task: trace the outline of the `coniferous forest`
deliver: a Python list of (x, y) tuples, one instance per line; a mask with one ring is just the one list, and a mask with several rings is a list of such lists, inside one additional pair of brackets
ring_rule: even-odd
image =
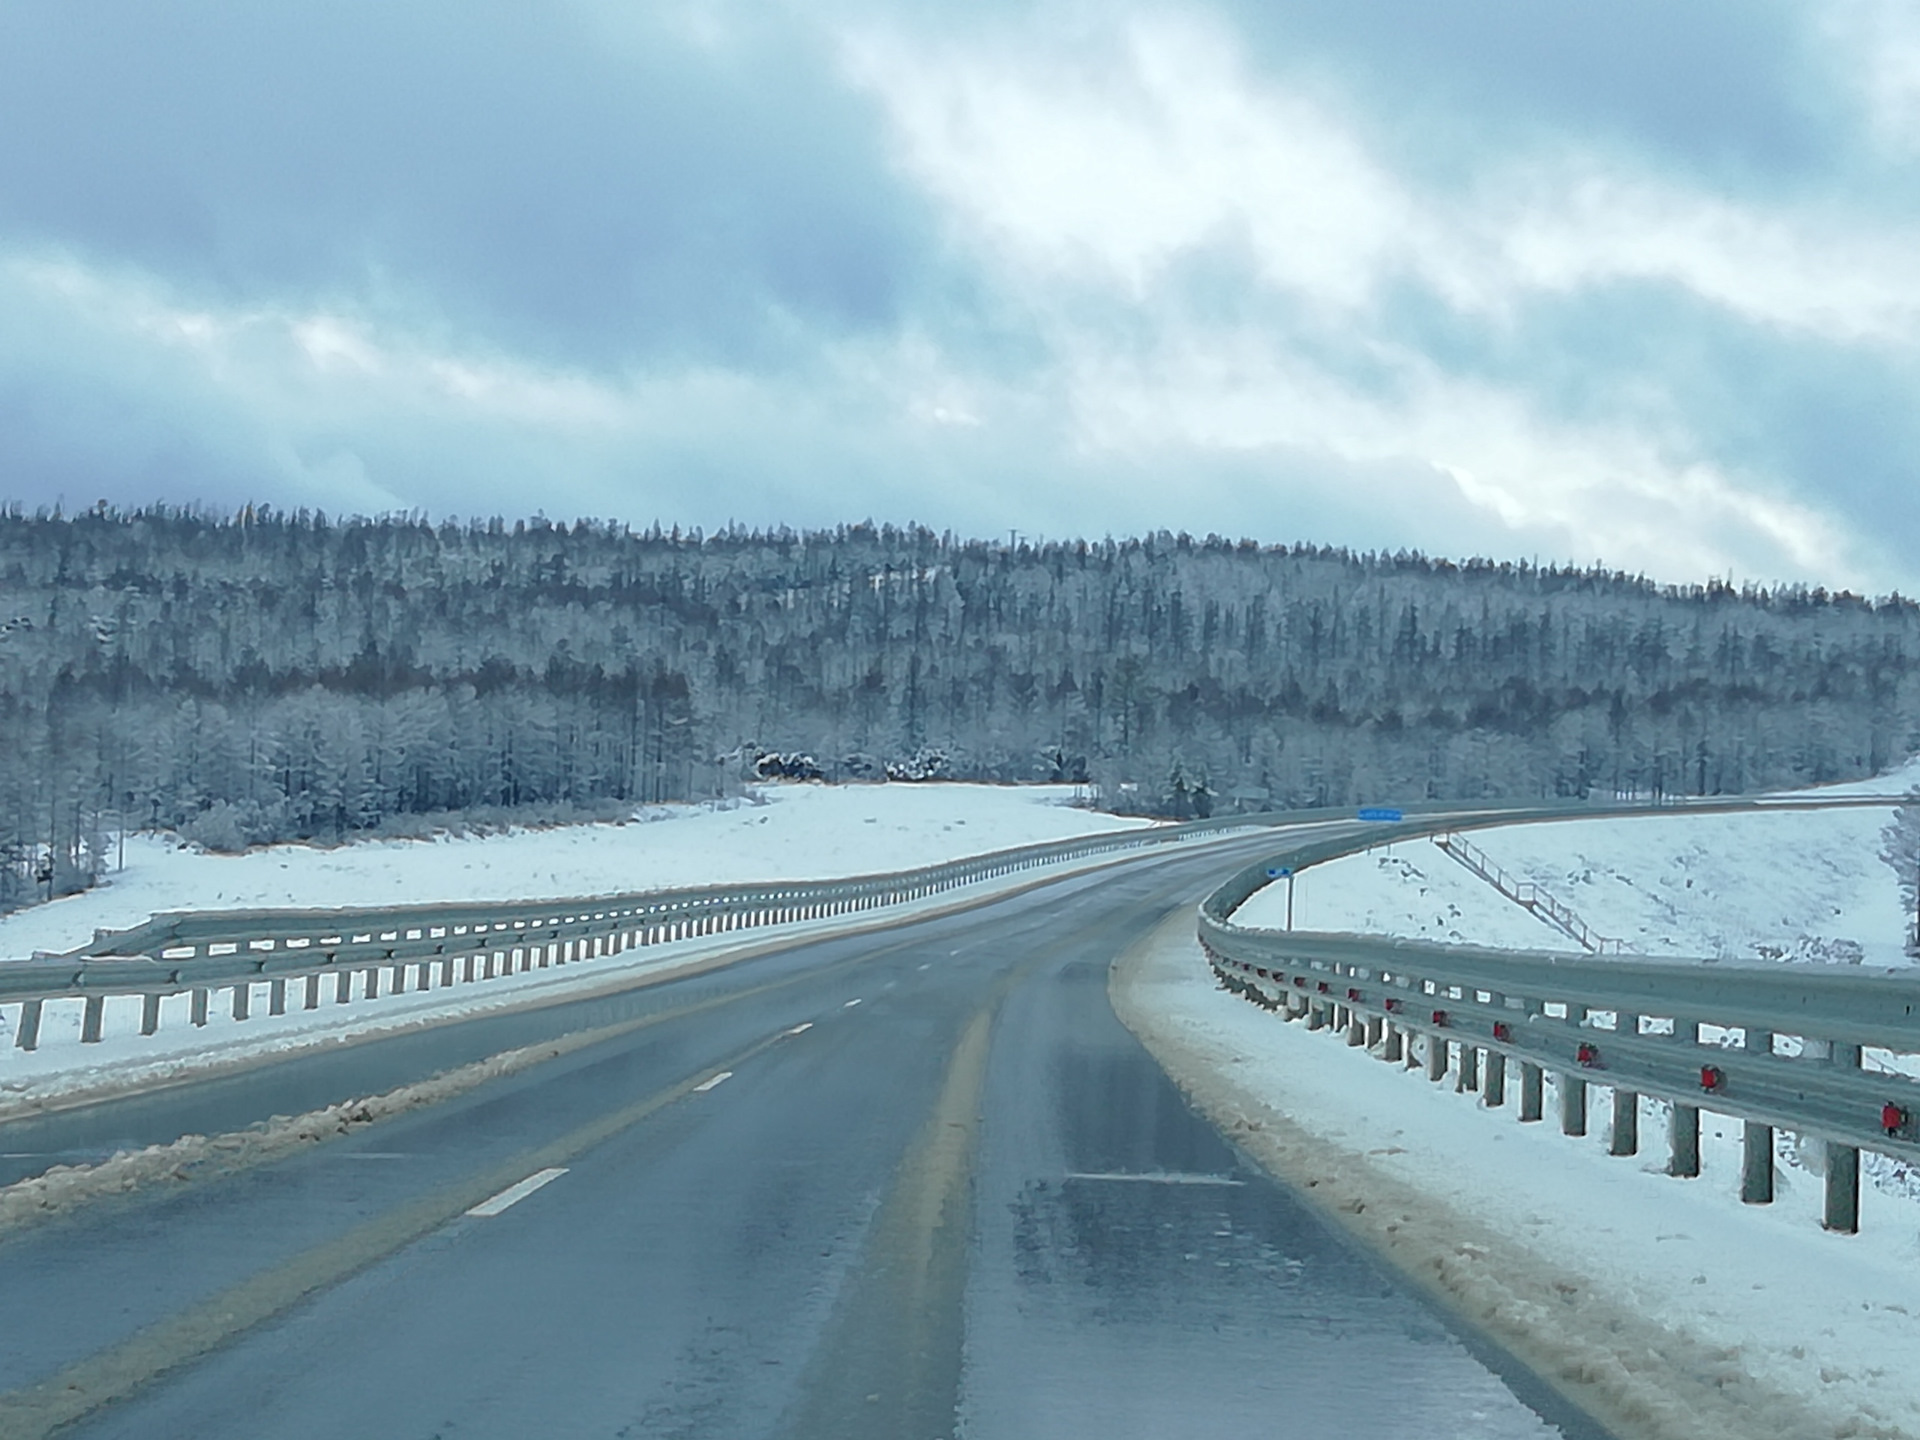
[(331, 841), (423, 816), (604, 813), (609, 807), (726, 794), (755, 776), (1082, 781), (1107, 806), (1174, 815), (1271, 806), (1610, 793), (1726, 793), (1864, 776), (1920, 748), (1920, 610), (1911, 602), (1795, 588), (1667, 587), (1617, 573), (1165, 535), (1093, 542), (998, 543), (867, 524), (814, 533), (636, 531), (615, 523), (354, 521), (252, 509), (234, 517), (100, 508), (77, 515), (0, 513), (0, 908), (88, 884), (119, 826), (172, 828), (219, 849), (296, 836)]

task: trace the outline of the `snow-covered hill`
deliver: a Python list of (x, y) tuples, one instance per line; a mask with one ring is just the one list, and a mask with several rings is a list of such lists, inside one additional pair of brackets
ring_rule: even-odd
[[(1690, 816), (1656, 813), (1629, 818), (1518, 825), (1471, 833), (1468, 838), (1514, 878), (1537, 883), (1603, 935), (1622, 939), (1629, 952), (1657, 955), (1808, 959), (1890, 966), (1908, 964), (1903, 941), (1910, 928), (1893, 873), (1878, 857), (1891, 810), (1863, 809)], [(1429, 841), (1416, 841), (1311, 868), (1296, 880), (1296, 927), (1546, 950), (1579, 951), (1573, 940), (1507, 899)], [(1242, 923), (1279, 927), (1285, 923), (1285, 889), (1277, 884), (1253, 898), (1239, 913)], [(1919, 764), (1869, 785), (1835, 788), (1893, 794), (1920, 780)]]

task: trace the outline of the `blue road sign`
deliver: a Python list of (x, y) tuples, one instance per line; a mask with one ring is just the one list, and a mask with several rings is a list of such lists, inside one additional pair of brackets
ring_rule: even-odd
[(1404, 817), (1402, 811), (1396, 808), (1370, 806), (1360, 808), (1357, 813), (1357, 818), (1363, 821), (1392, 822), (1401, 821)]

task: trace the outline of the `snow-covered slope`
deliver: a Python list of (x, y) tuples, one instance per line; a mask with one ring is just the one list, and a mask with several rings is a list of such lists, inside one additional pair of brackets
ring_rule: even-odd
[[(1657, 955), (1811, 959), (1893, 966), (1905, 964), (1904, 939), (1910, 927), (1892, 870), (1878, 858), (1891, 810), (1863, 809), (1686, 816), (1656, 812), (1631, 818), (1526, 824), (1472, 832), (1467, 838), (1514, 878), (1537, 883), (1603, 935), (1622, 939), (1629, 952)], [(1429, 841), (1416, 841), (1311, 868), (1296, 880), (1295, 926), (1517, 948), (1578, 951), (1564, 934), (1508, 900)], [(1275, 884), (1249, 901), (1237, 917), (1245, 924), (1280, 927), (1285, 921), (1285, 886)], [(1918, 766), (1870, 784), (1835, 788), (1847, 792), (1897, 793), (1920, 778)]]
[(38, 950), (63, 951), (89, 941), (95, 928), (124, 929), (159, 911), (208, 908), (318, 907), (574, 896), (737, 881), (820, 878), (901, 869), (1017, 845), (1128, 828), (1145, 823), (1071, 807), (1072, 787), (1022, 787), (960, 784), (827, 786), (800, 784), (764, 786), (755, 802), (724, 810), (697, 806), (654, 807), (633, 823), (568, 826), (482, 838), (369, 842), (328, 849), (283, 844), (232, 857), (198, 853), (147, 835), (127, 838), (125, 869), (112, 873), (108, 886), (0, 918), (0, 957), (22, 958)]

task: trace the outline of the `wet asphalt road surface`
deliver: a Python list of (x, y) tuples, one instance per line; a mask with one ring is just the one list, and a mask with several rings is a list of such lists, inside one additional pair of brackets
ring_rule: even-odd
[[(1448, 1324), (1235, 1152), (1196, 1114), (1109, 1009), (1105, 982), (1113, 958), (1232, 863), (1221, 850), (1144, 861), (890, 931), (803, 944), (720, 971), (555, 1011), (453, 1026), (352, 1052), (39, 1122), (30, 1144), (0, 1128), (0, 1149), (49, 1151), (221, 1128), (371, 1090), (565, 1028), (652, 1016), (653, 1023), (433, 1106), (243, 1173), (98, 1203), (0, 1242), (0, 1434), (220, 1440), (525, 1440), (579, 1436), (810, 1440), (1210, 1437), (1597, 1437), (1600, 1433)], [(466, 1212), (501, 1190), (524, 1196), (489, 1215)]]

